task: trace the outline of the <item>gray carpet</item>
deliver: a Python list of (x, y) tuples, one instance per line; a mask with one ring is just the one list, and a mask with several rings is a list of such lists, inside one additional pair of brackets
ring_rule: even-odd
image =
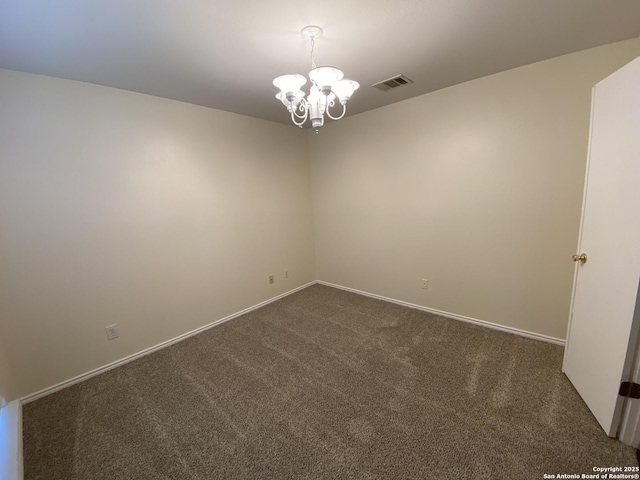
[(592, 474), (592, 467), (637, 465), (634, 450), (606, 437), (560, 369), (563, 351), (561, 347), (444, 318), (316, 284), (297, 293), (141, 359), (26, 405), (24, 411), (25, 480), (234, 479), (542, 479), (544, 473)]

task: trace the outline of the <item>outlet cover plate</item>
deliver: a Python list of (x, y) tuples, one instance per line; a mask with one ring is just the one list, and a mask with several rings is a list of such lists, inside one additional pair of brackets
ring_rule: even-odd
[(115, 323), (114, 325), (108, 326), (105, 328), (106, 332), (107, 340), (112, 340), (116, 338), (118, 338), (117, 326)]

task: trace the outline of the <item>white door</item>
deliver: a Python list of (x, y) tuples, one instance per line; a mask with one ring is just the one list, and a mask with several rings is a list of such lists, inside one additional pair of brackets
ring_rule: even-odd
[(597, 84), (593, 89), (591, 131), (581, 228), (578, 252), (587, 254), (586, 264), (578, 260), (563, 369), (598, 421), (609, 436), (616, 436), (623, 399), (618, 394), (621, 381), (626, 381), (631, 367), (631, 356), (626, 353), (635, 351), (636, 335), (632, 335), (632, 326), (640, 277), (640, 57)]

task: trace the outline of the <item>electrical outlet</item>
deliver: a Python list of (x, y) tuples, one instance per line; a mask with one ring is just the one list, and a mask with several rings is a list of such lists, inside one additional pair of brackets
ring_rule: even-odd
[(105, 328), (106, 332), (107, 340), (112, 340), (116, 338), (118, 338), (117, 326), (115, 323), (114, 325), (108, 326)]
[(274, 277), (275, 276), (271, 275), (268, 277), (269, 283), (270, 284), (274, 284)]
[(285, 269), (284, 272), (284, 278), (289, 278), (289, 273), (288, 269)]
[(428, 288), (428, 279), (422, 279), (421, 282), (421, 288), (427, 290)]

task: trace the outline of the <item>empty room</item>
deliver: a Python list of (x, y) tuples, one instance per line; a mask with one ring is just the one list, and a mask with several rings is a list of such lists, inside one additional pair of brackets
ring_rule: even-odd
[(1, 480), (292, 479), (481, 479), (640, 478), (640, 354), (640, 214), (640, 3), (636, 0), (361, 0), (293, 1), (0, 0), (0, 476)]

